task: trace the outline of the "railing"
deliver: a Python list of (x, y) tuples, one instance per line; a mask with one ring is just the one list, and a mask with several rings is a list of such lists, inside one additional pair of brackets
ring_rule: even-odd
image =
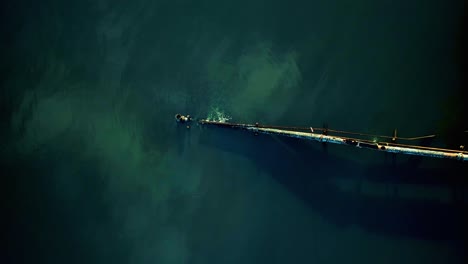
[[(316, 141), (324, 143), (328, 143), (344, 145), (375, 150), (377, 151), (410, 155), (459, 160), (464, 161), (468, 161), (468, 151), (428, 147), (408, 144), (397, 144), (395, 139), (402, 140), (413, 140), (436, 137), (433, 135), (419, 137), (407, 138), (402, 138), (396, 137), (396, 132), (393, 137), (385, 136), (379, 136), (361, 133), (347, 132), (346, 131), (332, 130), (324, 128), (267, 126), (258, 124), (244, 124), (220, 122), (205, 120), (198, 120), (199, 125), (206, 125), (229, 128), (246, 130), (256, 134), (270, 134)], [(333, 135), (329, 135), (329, 133), (342, 134), (346, 135), (373, 136), (377, 138), (392, 138), (391, 142), (386, 142), (363, 139), (352, 137)], [(320, 133), (315, 132), (320, 131)]]

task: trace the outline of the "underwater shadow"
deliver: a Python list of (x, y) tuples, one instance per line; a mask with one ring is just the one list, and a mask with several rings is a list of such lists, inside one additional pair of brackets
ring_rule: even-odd
[[(345, 159), (334, 157), (332, 153), (325, 154), (322, 150), (314, 148), (300, 140), (291, 138), (276, 138), (265, 135), (255, 135), (241, 131), (222, 128), (202, 128), (203, 130), (199, 139), (200, 143), (218, 149), (248, 158), (260, 169), (267, 172), (271, 177), (280, 183), (288, 190), (302, 200), (313, 210), (319, 213), (329, 222), (342, 227), (354, 225), (358, 226), (369, 231), (385, 235), (423, 239), (464, 241), (464, 236), (467, 232), (465, 225), (467, 218), (465, 212), (468, 207), (466, 202), (444, 202), (422, 199), (410, 199), (401, 197), (396, 193), (389, 195), (369, 195), (361, 191), (361, 181), (381, 181), (387, 183), (397, 184), (405, 182), (423, 184), (424, 177), (435, 179), (438, 174), (414, 168), (390, 170), (387, 165), (381, 167), (367, 168)], [(350, 188), (344, 189), (335, 183), (337, 179), (344, 179), (352, 183)], [(452, 184), (439, 180), (433, 180), (430, 184)], [(393, 183), (390, 178), (397, 172), (399, 177), (394, 177)]]

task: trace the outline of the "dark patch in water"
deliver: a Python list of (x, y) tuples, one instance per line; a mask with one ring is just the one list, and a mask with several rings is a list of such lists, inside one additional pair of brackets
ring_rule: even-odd
[[(356, 225), (374, 232), (392, 236), (404, 236), (422, 239), (447, 240), (464, 240), (463, 233), (467, 219), (463, 212), (468, 209), (467, 204), (458, 202), (444, 204), (437, 201), (398, 198), (394, 195), (374, 196), (363, 195), (356, 191), (342, 191), (331, 181), (335, 178), (347, 178), (356, 181), (363, 179), (382, 183), (395, 184), (401, 183), (436, 184), (450, 185), (457, 183), (466, 185), (466, 181), (460, 181), (453, 170), (443, 169), (439, 174), (437, 170), (424, 170), (400, 168), (392, 171), (384, 166), (368, 169), (349, 161), (325, 155), (321, 152), (313, 149), (299, 140), (287, 138), (282, 139), (283, 143), (293, 150), (296, 154), (287, 151), (268, 136), (261, 135), (257, 136), (245, 132), (216, 129), (206, 129), (199, 140), (203, 143), (230, 152), (247, 157), (263, 170), (267, 171), (270, 175), (307, 204), (311, 209), (319, 213), (330, 222), (340, 226)], [(365, 172), (361, 176), (360, 171)]]

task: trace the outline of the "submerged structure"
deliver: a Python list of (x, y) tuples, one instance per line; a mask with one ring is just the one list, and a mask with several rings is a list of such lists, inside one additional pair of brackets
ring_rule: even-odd
[[(327, 129), (329, 128), (295, 127), (269, 126), (257, 124), (248, 124), (221, 122), (202, 119), (197, 122), (203, 126), (213, 126), (234, 129), (241, 129), (256, 134), (265, 134), (276, 135), (320, 142), (324, 144), (328, 143), (344, 145), (390, 153), (448, 159), (464, 161), (468, 161), (468, 151), (464, 151), (464, 146), (460, 146), (460, 149), (449, 149), (407, 144), (397, 143), (397, 140), (407, 141), (430, 138), (436, 137), (433, 135), (411, 138), (397, 137), (397, 131), (394, 130), (393, 136), (380, 136), (342, 131)], [(376, 138), (383, 139), (382, 141), (359, 138), (359, 137), (372, 136)], [(384, 139), (390, 139), (388, 142)]]

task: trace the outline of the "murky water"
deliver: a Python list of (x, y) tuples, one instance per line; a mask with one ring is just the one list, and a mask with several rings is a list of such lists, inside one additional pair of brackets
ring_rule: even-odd
[(300, 126), (321, 126), (326, 122), (331, 128), (389, 135), (396, 127), (404, 137), (452, 130), (462, 122), (465, 106), (460, 101), (463, 82), (458, 62), (463, 1), (218, 1), (109, 1), (22, 1), (6, 3), (2, 16), (1, 82), (2, 90), (2, 158), (4, 167), (9, 247), (6, 262), (86, 263), (462, 263), (465, 257), (467, 209), (466, 164), (426, 159), (421, 161), (399, 156), (395, 167), (383, 154), (330, 145), (324, 153), (322, 145), (289, 139), (251, 135), (244, 132), (204, 128), (194, 124), (188, 129), (175, 123), (174, 114), (180, 113), (213, 120)]

